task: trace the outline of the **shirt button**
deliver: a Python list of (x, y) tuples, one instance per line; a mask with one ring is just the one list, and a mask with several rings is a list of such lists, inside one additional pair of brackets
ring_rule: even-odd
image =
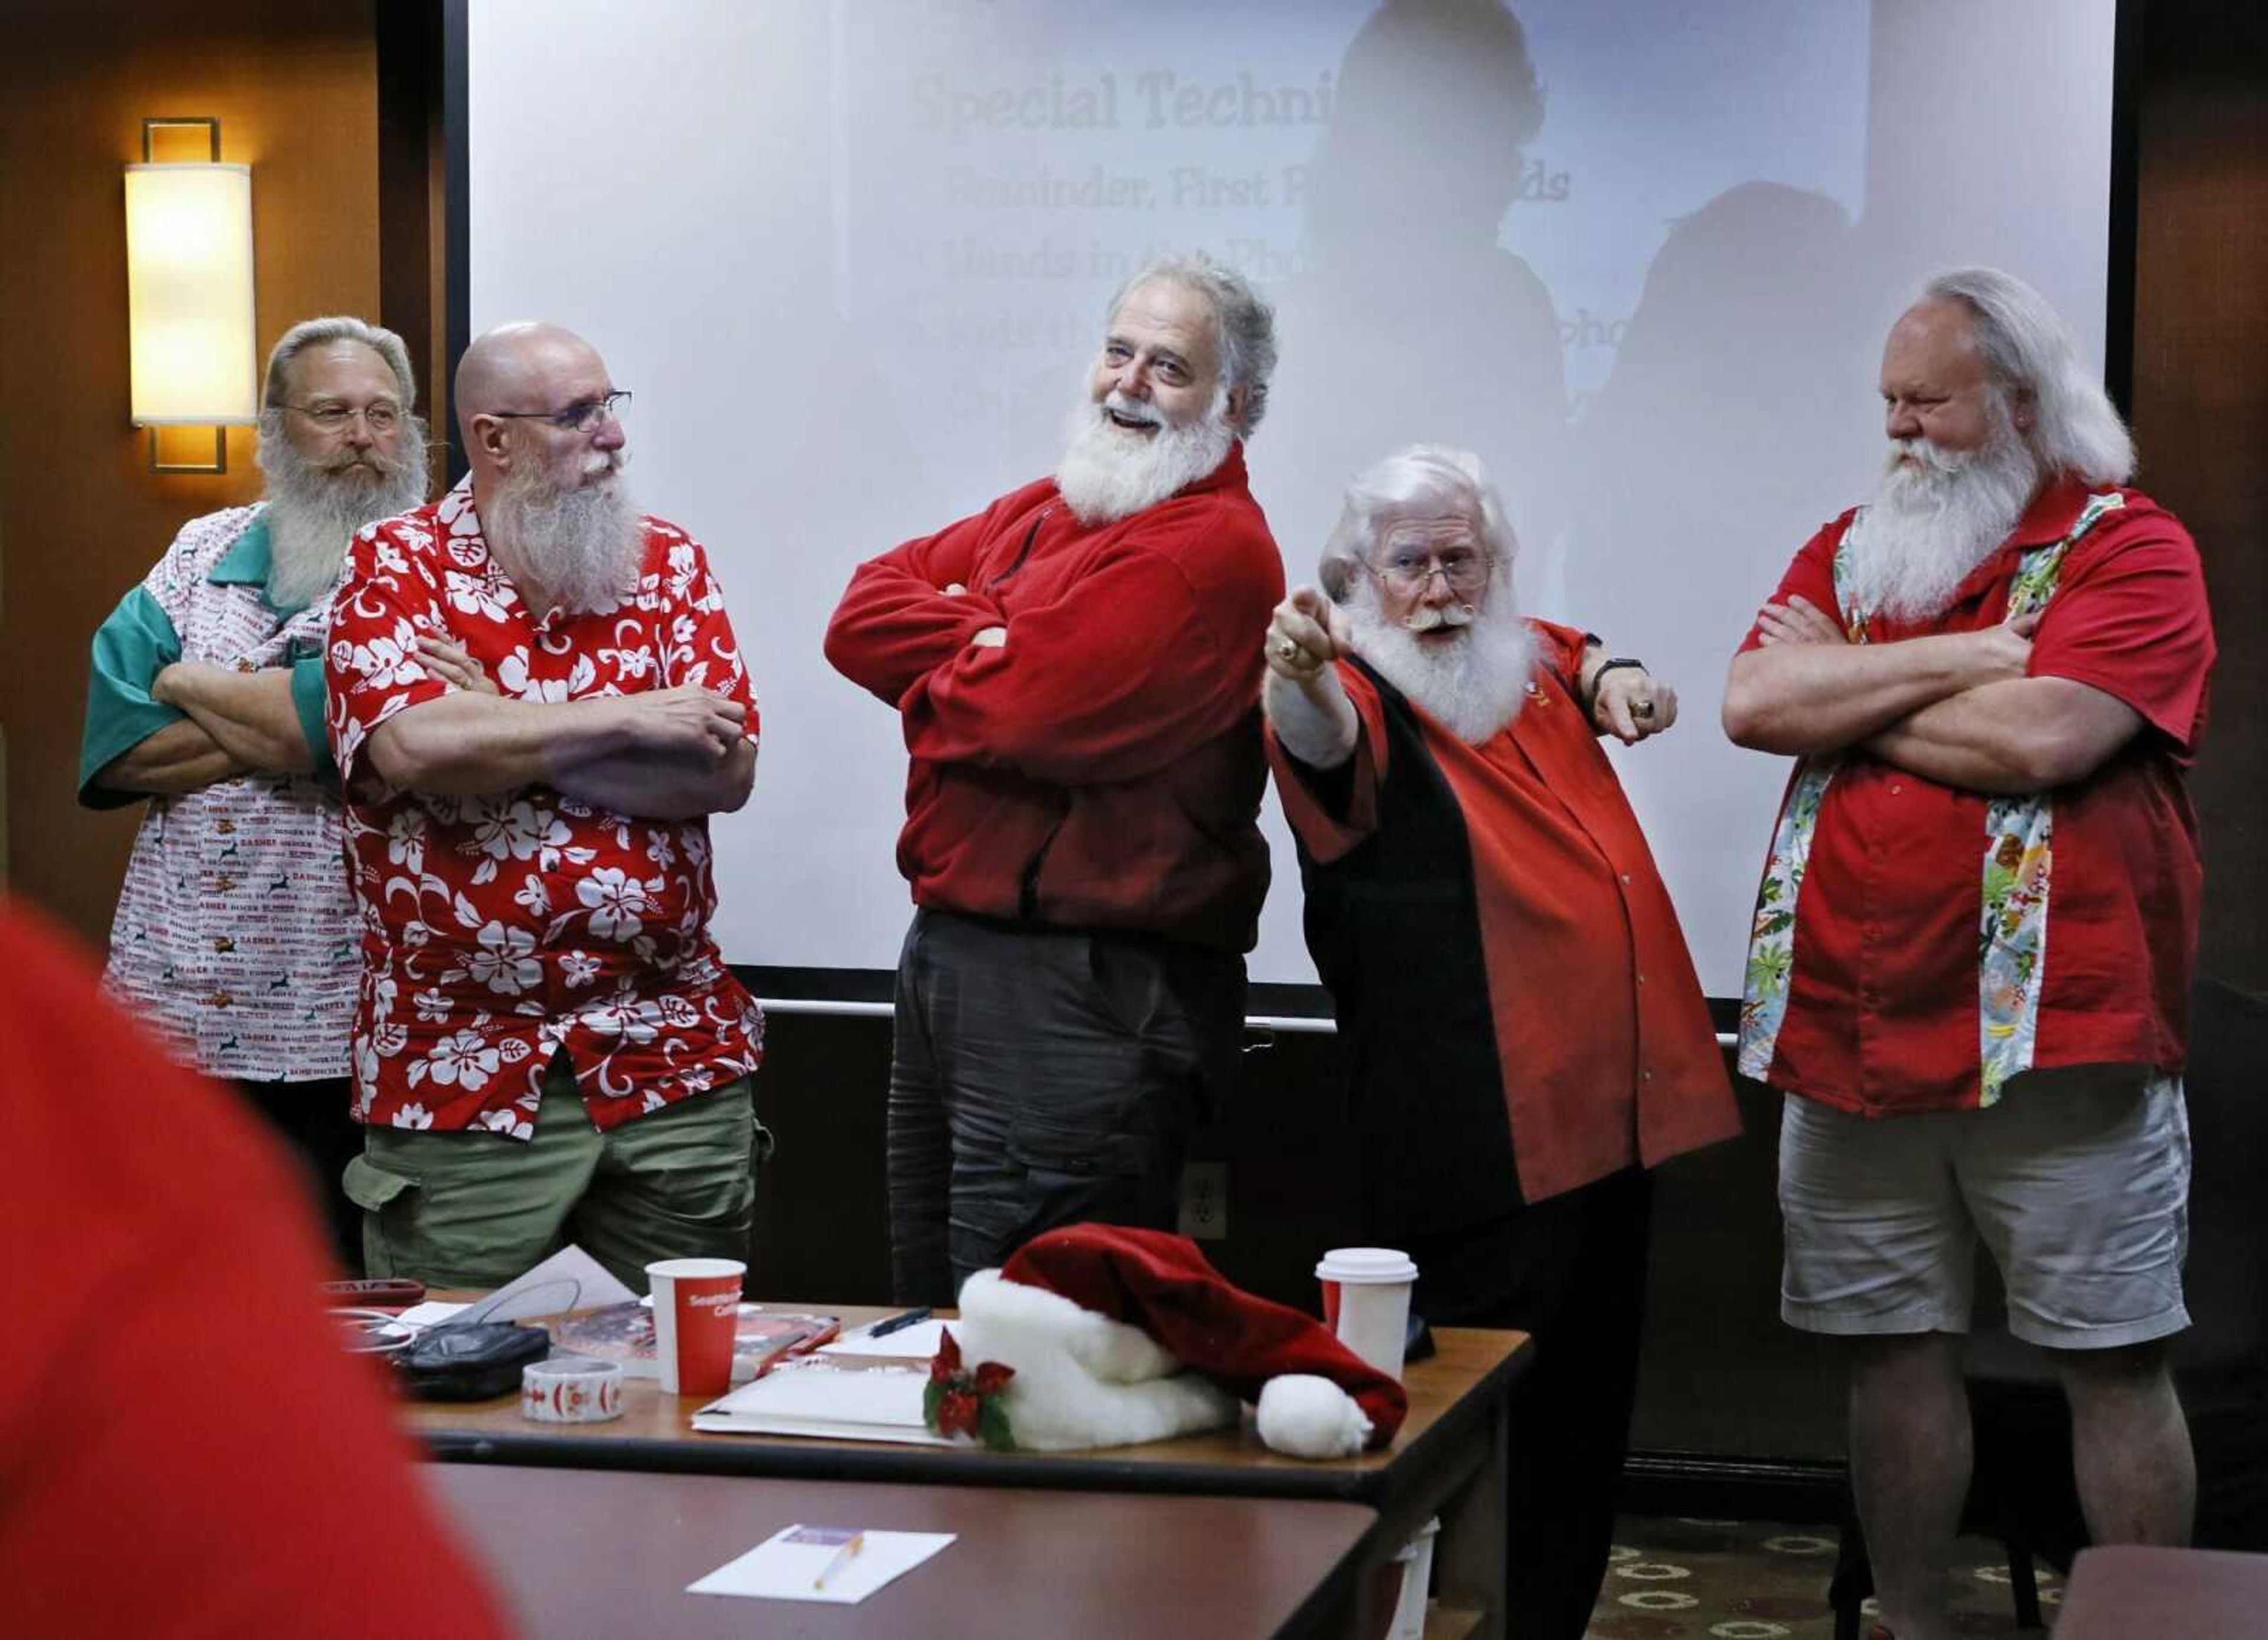
[(1636, 974), (1636, 982), (1639, 985), (1644, 986), (1646, 982), (1646, 977), (1642, 972)]
[(1892, 783), (1889, 789), (1892, 795), (1901, 794), (1903, 789), (1901, 783)]
[(1653, 1078), (1653, 1073), (1650, 1068), (1642, 1070), (1641, 1077), (1642, 1081), (1651, 1082)]
[(1621, 872), (1620, 877), (1621, 882), (1626, 886), (1631, 883), (1631, 875), (1628, 872)]

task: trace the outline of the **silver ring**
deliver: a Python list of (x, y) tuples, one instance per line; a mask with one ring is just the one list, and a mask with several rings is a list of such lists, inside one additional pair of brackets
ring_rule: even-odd
[(1652, 718), (1654, 715), (1656, 704), (1650, 699), (1634, 702), (1631, 709), (1633, 717), (1642, 718)]
[(1298, 644), (1292, 640), (1285, 636), (1278, 640), (1276, 645), (1276, 651), (1279, 658), (1287, 660), (1292, 659), (1298, 651)]

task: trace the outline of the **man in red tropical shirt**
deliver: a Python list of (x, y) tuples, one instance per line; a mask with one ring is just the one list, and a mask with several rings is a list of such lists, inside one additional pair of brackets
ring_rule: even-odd
[(1271, 309), (1240, 276), (1202, 256), (1152, 263), (1117, 293), (1059, 470), (933, 535), (909, 541), (858, 570), (826, 636), (831, 664), (900, 712), (912, 761), (898, 859), (918, 908), (900, 961), (889, 1120), (894, 1280), (900, 1300), (946, 1302), (974, 1270), (996, 1267), (1034, 1233), (1081, 1219), (1171, 1227), (1185, 1134), (1233, 1088), (1241, 1042), (1244, 969), (1269, 875), (1256, 816), (1265, 778), (1256, 718), (1259, 664), (1249, 640), (1282, 591), (1281, 559), (1247, 483), (1242, 445), (1261, 418), (1275, 355)]
[[(483, 335), (460, 364), (454, 399), (471, 475), (439, 501), (357, 536), (336, 602), (328, 654), (331, 741), (343, 780), (364, 967), (352, 1058), (366, 1149), (347, 1172), (348, 1191), (363, 1208), (369, 1270), (450, 1285), (494, 1285), (571, 1239), (637, 1289), (648, 1260), (693, 1254), (744, 1258), (753, 1216), (751, 1077), (762, 1055), (760, 1011), (726, 969), (707, 930), (716, 903), (706, 817), (746, 801), (756, 763), (756, 710), (719, 591), (697, 541), (633, 505), (621, 481), (623, 393), (590, 344), (556, 326), (519, 323)], [(470, 657), (502, 692), (470, 690), (431, 652), (437, 640)]]
[(2202, 732), (2214, 646), (2197, 550), (2177, 520), (2125, 482), (2134, 465), (2131, 438), (2059, 318), (2031, 288), (1998, 270), (1971, 268), (1935, 278), (1889, 333), (1880, 381), (1893, 451), (1875, 502), (1835, 519), (1802, 548), (1731, 666), (1724, 726), (1739, 744), (1799, 756), (1768, 858), (1751, 939), (1740, 1068), (1782, 1092), (1783, 1316), (1794, 1327), (1851, 1338), (1852, 1477), (1888, 1629), (1903, 1640), (1946, 1636), (1945, 1568), (1970, 1473), (1970, 1432), (1959, 1362), (1977, 1239), (1989, 1246), (2007, 1288), (2010, 1330), (2054, 1358), (2071, 1405), (2078, 1491), (2096, 1541), (2185, 1540), (2196, 1489), (2189, 1436), (2166, 1368), (2166, 1340), (2189, 1323), (2181, 1290), (2190, 1151), (2181, 1078), (2203, 868), (2183, 776)]

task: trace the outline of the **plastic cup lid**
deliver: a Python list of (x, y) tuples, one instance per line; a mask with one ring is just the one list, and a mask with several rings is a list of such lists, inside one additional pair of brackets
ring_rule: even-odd
[(1418, 1268), (1404, 1252), (1394, 1249), (1372, 1247), (1352, 1247), (1328, 1250), (1314, 1270), (1318, 1278), (1346, 1283), (1391, 1283), (1415, 1280)]

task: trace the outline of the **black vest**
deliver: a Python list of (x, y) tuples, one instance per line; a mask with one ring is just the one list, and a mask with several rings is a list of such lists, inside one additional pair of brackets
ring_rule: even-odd
[[(1347, 1108), (1361, 1148), (1367, 1229), (1390, 1245), (1464, 1228), (1511, 1212), (1522, 1206), (1481, 939), (1472, 861), (1462, 810), (1425, 743), (1415, 713), (1400, 693), (1358, 658), (1381, 697), (1387, 744), (1376, 830), (1335, 863), (1320, 864), (1300, 845), (1307, 944), (1336, 1005)], [(1350, 765), (1314, 778), (1314, 789), (1343, 813)]]

